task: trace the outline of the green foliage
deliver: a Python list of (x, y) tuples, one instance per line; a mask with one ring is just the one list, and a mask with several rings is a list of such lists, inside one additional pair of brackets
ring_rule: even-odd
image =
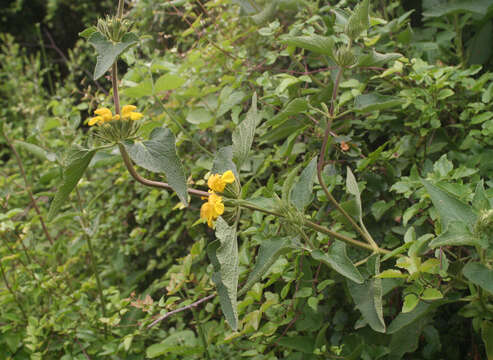
[[(492, 190), (493, 79), (489, 49), (491, 12), (487, 2), (424, 2), (424, 26), (411, 28), (409, 15), (398, 2), (349, 1), (329, 6), (313, 1), (170, 1), (165, 3), (143, 0), (125, 9), (125, 20), (136, 25), (117, 29), (125, 40), (113, 42), (92, 28), (82, 33), (90, 40), (73, 45), (62, 71), (35, 52), (29, 55), (10, 35), (3, 35), (0, 57), (0, 119), (9, 125), (0, 141), (0, 285), (0, 352), (8, 359), (134, 359), (151, 358), (174, 359), (383, 359), (486, 358), (492, 355)], [(86, 122), (97, 107), (112, 107), (114, 91), (104, 74), (117, 61), (121, 104), (135, 104), (144, 115), (131, 135), (103, 144)], [(211, 175), (232, 171), (236, 179), (220, 194), (225, 208), (212, 230), (198, 220)], [(62, 1), (50, 1), (51, 20), (63, 6), (77, 7)], [(138, 176), (129, 172), (120, 155), (127, 152)], [(97, 24), (96, 14), (85, 14), (89, 26)], [(65, 156), (76, 143), (84, 150)]]

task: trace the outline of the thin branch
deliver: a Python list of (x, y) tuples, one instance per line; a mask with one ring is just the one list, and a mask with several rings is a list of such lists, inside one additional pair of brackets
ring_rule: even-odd
[(195, 302), (181, 308), (176, 309), (167, 313), (155, 320), (149, 325), (148, 324), (147, 329), (151, 328), (160, 322), (177, 313), (194, 308), (201, 304), (214, 298), (214, 297), (218, 294), (214, 293)]

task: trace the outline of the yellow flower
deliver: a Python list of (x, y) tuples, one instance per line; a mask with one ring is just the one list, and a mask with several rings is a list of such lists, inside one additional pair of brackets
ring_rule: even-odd
[(208, 178), (208, 187), (212, 190), (216, 192), (223, 192), (226, 185), (227, 184), (233, 183), (235, 181), (235, 177), (232, 171), (228, 169), (224, 174), (220, 175), (218, 174), (214, 174)]
[(133, 111), (137, 109), (136, 106), (132, 105), (124, 105), (122, 109), (122, 118), (124, 119), (128, 119), (136, 121), (137, 120), (141, 119), (143, 116), (143, 114), (135, 111)]
[(208, 198), (208, 201), (202, 205), (200, 212), (200, 218), (207, 220), (208, 226), (213, 228), (214, 222), (218, 217), (224, 213), (224, 205), (222, 202), (222, 197), (214, 193), (211, 193)]
[(88, 123), (89, 126), (92, 126), (96, 124), (101, 125), (112, 120), (116, 120), (120, 119), (120, 115), (113, 115), (110, 109), (104, 107), (102, 108), (98, 108), (98, 109), (94, 111), (95, 117), (91, 118)]

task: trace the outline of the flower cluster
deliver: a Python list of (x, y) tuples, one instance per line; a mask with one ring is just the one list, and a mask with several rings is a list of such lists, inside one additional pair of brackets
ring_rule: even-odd
[(132, 105), (126, 105), (122, 107), (121, 116), (117, 114), (113, 115), (111, 110), (105, 107), (96, 109), (94, 113), (96, 116), (90, 119), (88, 123), (89, 126), (98, 125), (102, 125), (113, 120), (120, 120), (120, 118), (126, 120), (130, 119), (131, 120), (138, 120), (142, 118), (144, 114), (133, 111), (137, 108)]
[(200, 213), (200, 217), (206, 220), (209, 227), (214, 228), (214, 220), (215, 220), (224, 213), (225, 206), (222, 201), (222, 197), (216, 194), (215, 192), (223, 192), (227, 184), (231, 184), (235, 181), (235, 177), (232, 171), (228, 169), (223, 175), (217, 174), (213, 174), (208, 180), (208, 185), (210, 194), (207, 199), (207, 202), (202, 205)]

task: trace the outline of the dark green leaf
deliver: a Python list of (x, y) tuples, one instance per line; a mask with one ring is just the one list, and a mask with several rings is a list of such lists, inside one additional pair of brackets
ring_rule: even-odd
[(290, 116), (296, 115), (300, 113), (304, 112), (308, 110), (308, 103), (306, 99), (302, 98), (296, 98), (290, 102), (275, 116), (271, 119), (266, 122), (265, 125), (275, 127), (279, 125)]
[(63, 172), (63, 184), (58, 190), (50, 206), (48, 216), (48, 220), (52, 220), (59, 210), (61, 206), (65, 204), (71, 191), (75, 188), (80, 179), (84, 173), (90, 162), (96, 152), (95, 150), (79, 149), (75, 149), (69, 156), (68, 161), (68, 165)]
[(316, 53), (326, 55), (332, 57), (334, 44), (334, 40), (331, 38), (314, 34), (307, 36), (287, 36), (282, 39), (281, 42), (287, 45), (301, 48), (309, 50)]
[(433, 240), (429, 244), (431, 248), (436, 248), (442, 246), (458, 246), (469, 245), (474, 246), (479, 245), (478, 239), (473, 235), (469, 229), (467, 224), (463, 222), (457, 221), (450, 221), (446, 230)]
[(324, 263), (332, 268), (337, 272), (347, 278), (358, 284), (363, 284), (364, 280), (361, 274), (351, 261), (347, 255), (346, 250), (346, 244), (340, 241), (335, 241), (333, 245), (329, 249), (326, 254), (319, 250), (315, 250), (311, 252), (311, 256), (316, 260)]
[(251, 271), (245, 284), (239, 292), (239, 295), (246, 293), (253, 285), (261, 279), (264, 274), (266, 274), (272, 265), (278, 258), (280, 254), (288, 248), (291, 242), (291, 238), (284, 237), (280, 237), (263, 241), (261, 245), (257, 256), (256, 263), (252, 271)]
[(93, 32), (88, 40), (90, 44), (94, 46), (98, 54), (97, 59), (97, 63), (94, 72), (94, 80), (99, 79), (111, 67), (118, 57), (121, 54), (131, 46), (139, 42), (139, 37), (134, 33), (128, 33), (124, 35), (121, 42), (114, 43), (105, 38), (105, 36), (99, 32)]
[(385, 64), (398, 59), (402, 57), (402, 54), (396, 53), (387, 53), (385, 54), (379, 53), (373, 50), (369, 54), (359, 55), (357, 59), (357, 65), (361, 67), (381, 66)]
[(464, 266), (462, 272), (465, 277), (474, 284), (479, 286), (493, 295), (493, 271), (482, 264), (477, 262), (470, 262)]
[(303, 211), (305, 208), (311, 201), (313, 194), (313, 185), (316, 174), (317, 166), (317, 157), (314, 157), (307, 166), (302, 172), (297, 182), (294, 186), (291, 192), (291, 201), (299, 210)]
[[(382, 288), (382, 279), (375, 278), (371, 278), (360, 284), (347, 280), (347, 285), (350, 293), (356, 305), (356, 307), (361, 313), (363, 317), (373, 330), (379, 332), (384, 333), (386, 329), (385, 323), (383, 319), (382, 298), (383, 293)], [(375, 261), (375, 268), (374, 275), (378, 275), (380, 260), (378, 256), (372, 261)], [(369, 266), (371, 266), (371, 261), (368, 260)]]
[(423, 12), (423, 17), (440, 17), (449, 14), (460, 12), (472, 12), (481, 15), (485, 15), (488, 11), (492, 4), (490, 0), (470, 0), (466, 1), (462, 0), (453, 0), (446, 2), (437, 4), (435, 3)]
[(18, 140), (15, 140), (14, 143), (15, 147), (19, 149), (23, 149), (27, 151), (41, 160), (47, 160), (53, 163), (56, 159), (56, 155), (53, 153), (49, 152), (38, 146), (34, 144)]
[(226, 320), (233, 330), (237, 329), (238, 322), (237, 305), (237, 291), (239, 270), (238, 269), (238, 251), (236, 235), (236, 226), (230, 227), (220, 216), (216, 222), (216, 235), (217, 239), (208, 246), (207, 251), (209, 257), (212, 263), (214, 271), (212, 275), (212, 280), (216, 286), (219, 297), (220, 305)]
[(394, 107), (400, 106), (403, 102), (402, 100), (396, 97), (383, 95), (376, 93), (370, 93), (357, 96), (354, 101), (355, 109), (360, 112), (369, 112), (377, 110), (381, 110)]
[(418, 346), (420, 336), (429, 319), (422, 317), (417, 320), (418, 321), (413, 322), (404, 328), (399, 331), (394, 333), (391, 338), (389, 360), (398, 360), (402, 358), (406, 353), (410, 353), (415, 352)]
[(186, 178), (181, 162), (176, 153), (175, 138), (172, 132), (166, 128), (160, 127), (152, 130), (149, 140), (141, 142), (132, 142), (128, 141), (124, 143), (125, 148), (133, 161), (139, 166), (145, 169), (153, 172), (164, 173), (169, 184), (177, 194), (180, 200), (184, 205), (188, 205)]
[(484, 188), (484, 183), (482, 179), (481, 181), (477, 183), (472, 203), (473, 208), (477, 211), (488, 210), (491, 208), (490, 203), (488, 197)]
[(430, 195), (432, 201), (439, 214), (443, 229), (446, 229), (449, 223), (453, 221), (463, 222), (467, 224), (471, 227), (473, 227), (478, 216), (472, 211), (471, 207), (461, 201), (451, 194), (445, 191), (425, 180), (421, 180)]
[(485, 345), (486, 354), (488, 359), (488, 360), (492, 360), (493, 358), (493, 323), (490, 321), (486, 321), (486, 320), (482, 322), (481, 330), (482, 338)]

